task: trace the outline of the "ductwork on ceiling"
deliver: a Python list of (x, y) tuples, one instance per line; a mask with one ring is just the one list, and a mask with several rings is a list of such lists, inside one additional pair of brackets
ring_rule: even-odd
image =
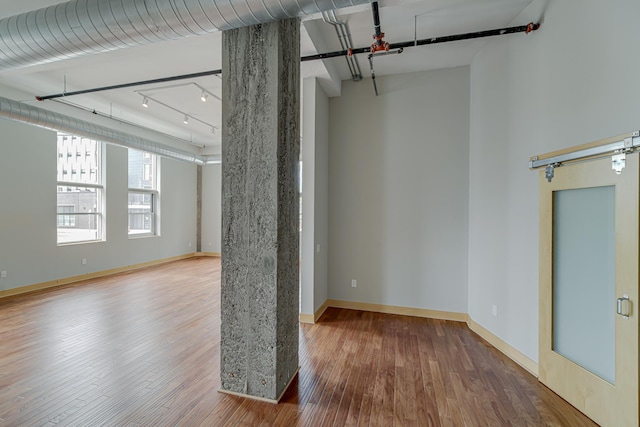
[(195, 163), (200, 165), (207, 164), (220, 163), (219, 157), (211, 156), (202, 156), (159, 143), (100, 125), (36, 107), (0, 96), (0, 117), (56, 131), (69, 133), (97, 140), (148, 152), (172, 159)]
[(0, 20), (0, 69), (24, 67), (153, 43), (247, 26), (367, 3), (369, 0), (143, 0), (76, 0), (6, 18)]
[[(6, 18), (0, 20), (0, 70), (20, 68), (153, 43), (247, 26), (366, 3), (368, 0), (125, 0), (76, 0)], [(0, 116), (50, 129), (67, 132), (150, 152), (171, 158), (199, 163), (217, 163), (216, 159), (192, 154), (118, 131), (0, 97)]]

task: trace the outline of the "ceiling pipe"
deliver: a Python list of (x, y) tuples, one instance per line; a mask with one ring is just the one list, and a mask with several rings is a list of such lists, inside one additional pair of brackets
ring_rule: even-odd
[(373, 63), (373, 58), (377, 56), (387, 55), (392, 54), (399, 54), (403, 52), (403, 48), (399, 48), (394, 50), (371, 53), (368, 55), (368, 59), (370, 66), (370, 73), (374, 89), (375, 95), (378, 96), (379, 94), (375, 77), (376, 79)]
[[(390, 53), (390, 44), (383, 39), (385, 35), (381, 30), (378, 2), (376, 1), (371, 2), (373, 18), (374, 28), (374, 33), (373, 38), (375, 41), (370, 48), (370, 52), (368, 56), (368, 60), (370, 65), (370, 73), (374, 89), (375, 95), (378, 96), (378, 91), (377, 84), (375, 80), (375, 73), (373, 63), (373, 58), (376, 53)], [(399, 48), (396, 52), (402, 53), (403, 49)], [(349, 54), (353, 55), (352, 50)]]
[[(528, 25), (509, 27), (505, 28), (453, 35), (428, 38), (429, 39), (414, 40), (391, 44), (390, 49), (402, 49), (410, 47), (434, 44), (502, 35), (518, 33), (523, 32), (528, 33), (537, 30), (541, 25), (530, 23)], [(179, 80), (211, 75), (220, 75), (223, 71), (220, 69), (205, 72), (167, 77), (160, 79), (140, 81), (117, 85), (82, 90), (35, 97), (39, 100), (48, 100), (76, 95), (85, 94), (109, 90), (169, 81)], [(352, 55), (366, 53), (370, 53), (372, 47), (355, 48), (350, 50), (342, 50), (310, 55), (301, 57), (301, 62), (328, 59), (336, 57), (347, 56), (351, 53)]]
[(375, 95), (378, 96), (378, 93), (377, 84), (375, 80), (375, 73), (373, 65), (373, 54), (369, 54), (368, 56), (368, 60), (370, 65), (370, 74), (372, 81), (374, 89)]
[(372, 8), (372, 12), (374, 25), (374, 32), (373, 39), (376, 41), (371, 46), (371, 54), (382, 50), (389, 50), (389, 43), (384, 41), (383, 39), (385, 35), (381, 30), (381, 26), (380, 22), (378, 2), (374, 0), (371, 4)]
[(107, 86), (83, 90), (80, 90), (68, 92), (64, 92), (56, 94), (43, 96), (36, 96), (37, 101), (41, 101), (48, 100), (62, 97), (78, 95), (96, 92), (112, 90), (138, 86), (170, 82), (179, 80), (192, 79), (219, 74), (221, 74), (222, 69), (208, 71), (167, 77), (127, 83)]
[[(496, 29), (445, 36), (433, 37), (424, 39), (395, 43), (390, 43), (390, 49), (396, 49), (435, 44), (464, 40), (511, 34), (524, 32), (529, 33), (539, 29), (540, 23), (530, 23), (526, 25)], [(306, 56), (301, 58), (301, 61), (306, 61), (326, 59), (343, 56), (351, 53), (346, 50), (329, 52)], [(352, 49), (351, 54), (359, 54), (371, 52), (371, 46)]]
[(159, 155), (167, 158), (194, 163), (199, 165), (220, 163), (219, 156), (203, 156), (152, 141), (148, 139), (136, 136), (104, 126), (40, 108), (6, 98), (0, 96), (0, 117), (19, 122), (55, 131), (68, 133), (143, 151)]
[[(337, 34), (341, 49), (348, 51), (353, 49), (353, 43), (351, 39), (351, 35), (347, 23), (338, 20), (335, 11), (321, 13), (324, 22), (333, 26)], [(350, 72), (352, 76), (352, 80), (357, 81), (362, 80), (362, 74), (356, 57), (352, 55), (346, 55), (345, 57)]]
[(153, 43), (237, 28), (367, 3), (368, 0), (148, 0), (141, 1), (127, 0), (74, 0), (68, 2), (0, 19), (0, 70), (21, 68)]
[(379, 11), (378, 2), (376, 1), (371, 2), (372, 7), (372, 11), (374, 26), (375, 33), (374, 37), (380, 37), (382, 33), (381, 32), (381, 28), (379, 16)]

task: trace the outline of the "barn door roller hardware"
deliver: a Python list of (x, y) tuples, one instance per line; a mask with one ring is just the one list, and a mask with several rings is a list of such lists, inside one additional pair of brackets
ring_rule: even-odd
[(612, 168), (616, 174), (620, 174), (625, 167), (627, 154), (638, 152), (640, 149), (640, 131), (636, 131), (627, 134), (595, 142), (578, 147), (570, 152), (562, 151), (532, 157), (529, 162), (529, 168), (534, 169), (545, 168), (545, 175), (548, 182), (552, 181), (555, 169), (564, 165), (587, 160), (611, 156), (612, 160)]

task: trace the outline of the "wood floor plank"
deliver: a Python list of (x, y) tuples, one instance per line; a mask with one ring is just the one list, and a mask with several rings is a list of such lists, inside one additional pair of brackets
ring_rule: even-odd
[(219, 393), (220, 287), (220, 259), (195, 258), (0, 300), (0, 426), (236, 426), (463, 426), (592, 426), (596, 425), (538, 382), (535, 378), (473, 333), (464, 323), (331, 308), (327, 309), (318, 323), (300, 325), (299, 373), (279, 405)]

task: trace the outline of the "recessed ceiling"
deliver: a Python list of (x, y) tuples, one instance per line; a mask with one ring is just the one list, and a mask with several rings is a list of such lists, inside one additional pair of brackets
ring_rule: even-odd
[[(0, 71), (1, 84), (19, 89), (33, 97), (23, 100), (48, 109), (54, 101), (37, 102), (34, 97), (221, 69), (221, 32), (209, 34), (119, 50), (15, 70)], [(137, 86), (62, 98), (63, 102), (110, 117), (164, 133), (198, 147), (202, 154), (218, 154), (221, 148), (221, 78), (212, 75), (166, 83)], [(438, 0), (416, 1), (380, 0), (381, 27), (387, 41), (391, 43), (527, 24), (513, 21), (532, 0)], [(376, 76), (467, 65), (488, 39), (479, 39), (436, 45), (406, 48), (402, 54), (374, 59)], [(322, 16), (308, 16), (303, 21), (301, 36), (302, 56), (341, 49), (334, 27), (322, 21)], [(354, 47), (366, 47), (372, 43), (373, 25), (370, 5), (363, 5), (336, 11), (337, 17), (348, 25)], [(301, 69), (302, 77), (317, 76), (329, 81), (346, 80), (351, 78), (344, 56), (321, 61), (305, 62)], [(60, 3), (56, 0), (0, 0), (0, 18)], [(369, 76), (369, 66), (365, 55), (357, 55), (363, 76)], [(199, 99), (204, 88), (210, 95), (205, 103)], [(147, 109), (141, 105), (145, 95), (152, 99)], [(183, 123), (184, 114), (191, 116), (187, 125)]]

